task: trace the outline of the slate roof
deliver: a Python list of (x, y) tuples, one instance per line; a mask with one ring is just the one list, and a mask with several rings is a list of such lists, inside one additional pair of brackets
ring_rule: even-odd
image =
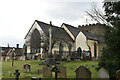
[(105, 42), (105, 40), (103, 36), (97, 36), (93, 34), (88, 31), (82, 31), (87, 38), (93, 40), (95, 40), (101, 42)]
[(88, 39), (95, 40), (101, 42), (105, 42), (105, 40), (103, 36), (97, 36), (87, 31), (83, 31), (78, 28), (65, 23), (63, 23), (70, 31), (74, 36), (75, 38), (77, 36), (80, 31), (82, 31)]
[(0, 54), (2, 56), (6, 56), (6, 55), (9, 51), (9, 50), (13, 48), (9, 47), (1, 47), (2, 52)]
[[(7, 53), (12, 49), (14, 48), (12, 47), (1, 47), (2, 51), (0, 54), (2, 56), (7, 56)], [(22, 56), (22, 52), (23, 54), (22, 49), (23, 48), (15, 48), (15, 52), (16, 56)]]
[(15, 51), (16, 56), (22, 56), (23, 53), (22, 48), (16, 48)]
[(78, 29), (78, 28), (68, 24), (64, 23), (61, 25), (65, 25), (73, 35), (75, 38), (77, 36), (80, 31), (80, 29)]
[[(91, 33), (87, 31), (80, 30), (80, 29), (71, 25), (64, 23), (61, 25), (65, 25), (68, 29), (73, 35), (75, 38), (76, 38), (79, 32), (82, 31), (88, 39), (95, 40), (101, 42), (105, 42), (105, 40), (103, 36), (96, 36), (96, 35)], [(53, 38), (62, 40), (67, 41), (74, 41), (69, 35), (63, 28), (52, 25), (52, 36)], [(37, 22), (43, 31), (46, 35), (47, 36), (49, 36), (49, 30), (50, 24), (45, 23), (37, 20), (34, 21)], [(26, 36), (27, 36), (29, 32), (28, 32)], [(32, 28), (31, 26), (30, 30)]]
[[(54, 38), (63, 40), (68, 41), (74, 41), (72, 39), (65, 30), (59, 27), (52, 25), (52, 37)], [(36, 20), (36, 21), (40, 26), (45, 34), (48, 36), (49, 34), (49, 30), (50, 24), (49, 24)]]
[(104, 43), (105, 43), (105, 37), (101, 36), (97, 36), (99, 42)]

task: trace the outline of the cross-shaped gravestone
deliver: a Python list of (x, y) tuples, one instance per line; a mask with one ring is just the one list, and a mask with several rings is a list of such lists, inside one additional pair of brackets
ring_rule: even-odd
[(15, 74), (15, 80), (19, 80), (19, 74), (20, 76), (19, 70), (15, 70), (14, 76)]
[(59, 79), (58, 78), (58, 73), (60, 73), (60, 72), (57, 66), (55, 64), (55, 66), (52, 70), (54, 73), (55, 71), (55, 80)]

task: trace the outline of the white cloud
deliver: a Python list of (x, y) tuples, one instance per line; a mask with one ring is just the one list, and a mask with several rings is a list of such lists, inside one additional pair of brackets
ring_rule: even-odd
[(46, 15), (48, 15), (50, 17), (57, 19), (65, 20), (72, 21), (79, 19), (81, 18), (79, 17), (85, 14), (84, 10), (85, 12), (84, 8), (87, 8), (85, 9), (89, 8), (90, 4), (91, 3), (84, 3), (86, 2), (79, 3), (81, 2), (76, 3), (76, 2), (71, 3), (67, 2), (63, 3), (64, 2), (60, 3), (52, 3), (50, 8), (48, 8), (50, 9), (46, 11)]
[(88, 2), (90, 1), (91, 2), (90, 0), (89, 1), (77, 0), (42, 0), (1, 0), (0, 3), (0, 46), (6, 46), (9, 42), (11, 46), (15, 46), (17, 44), (15, 43), (20, 43), (22, 47), (24, 40), (24, 38), (28, 31), (32, 25), (35, 19), (48, 23), (51, 21), (53, 22), (53, 25), (59, 26), (64, 22), (72, 25), (77, 26), (83, 23), (82, 20), (85, 18), (82, 16), (87, 16), (84, 13), (85, 10), (89, 9), (89, 5), (90, 6)]

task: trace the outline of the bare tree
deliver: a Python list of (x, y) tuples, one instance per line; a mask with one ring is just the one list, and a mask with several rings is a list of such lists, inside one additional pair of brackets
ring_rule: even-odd
[[(33, 30), (35, 31), (29, 34), (25, 43), (26, 44), (32, 48), (43, 48), (43, 53), (48, 53), (49, 45), (49, 37), (45, 34), (41, 32), (40, 34), (38, 31), (39, 30)], [(58, 43), (61, 41), (55, 39), (55, 38), (52, 37), (52, 48), (53, 48), (55, 43)], [(58, 45), (60, 44), (56, 44)]]
[[(27, 40), (26, 38), (25, 44), (26, 46), (30, 46), (32, 50), (33, 48), (37, 50), (38, 50), (38, 48), (40, 53), (40, 48), (44, 48), (43, 49), (48, 45), (48, 38), (45, 34), (41, 32), (41, 33), (36, 29), (32, 32), (30, 32), (27, 36)], [(47, 49), (47, 48), (46, 47), (46, 49)]]
[(92, 18), (99, 23), (109, 25), (107, 26), (113, 27), (111, 23), (107, 21), (106, 22), (106, 17), (103, 12), (104, 11), (102, 11), (97, 7), (96, 3), (93, 2), (91, 5), (92, 9), (88, 11), (85, 12)]

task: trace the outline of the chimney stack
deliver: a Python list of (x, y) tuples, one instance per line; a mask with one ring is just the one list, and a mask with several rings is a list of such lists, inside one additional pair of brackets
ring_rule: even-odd
[(19, 48), (19, 44), (16, 44), (16, 48)]
[(10, 47), (8, 42), (8, 49)]

